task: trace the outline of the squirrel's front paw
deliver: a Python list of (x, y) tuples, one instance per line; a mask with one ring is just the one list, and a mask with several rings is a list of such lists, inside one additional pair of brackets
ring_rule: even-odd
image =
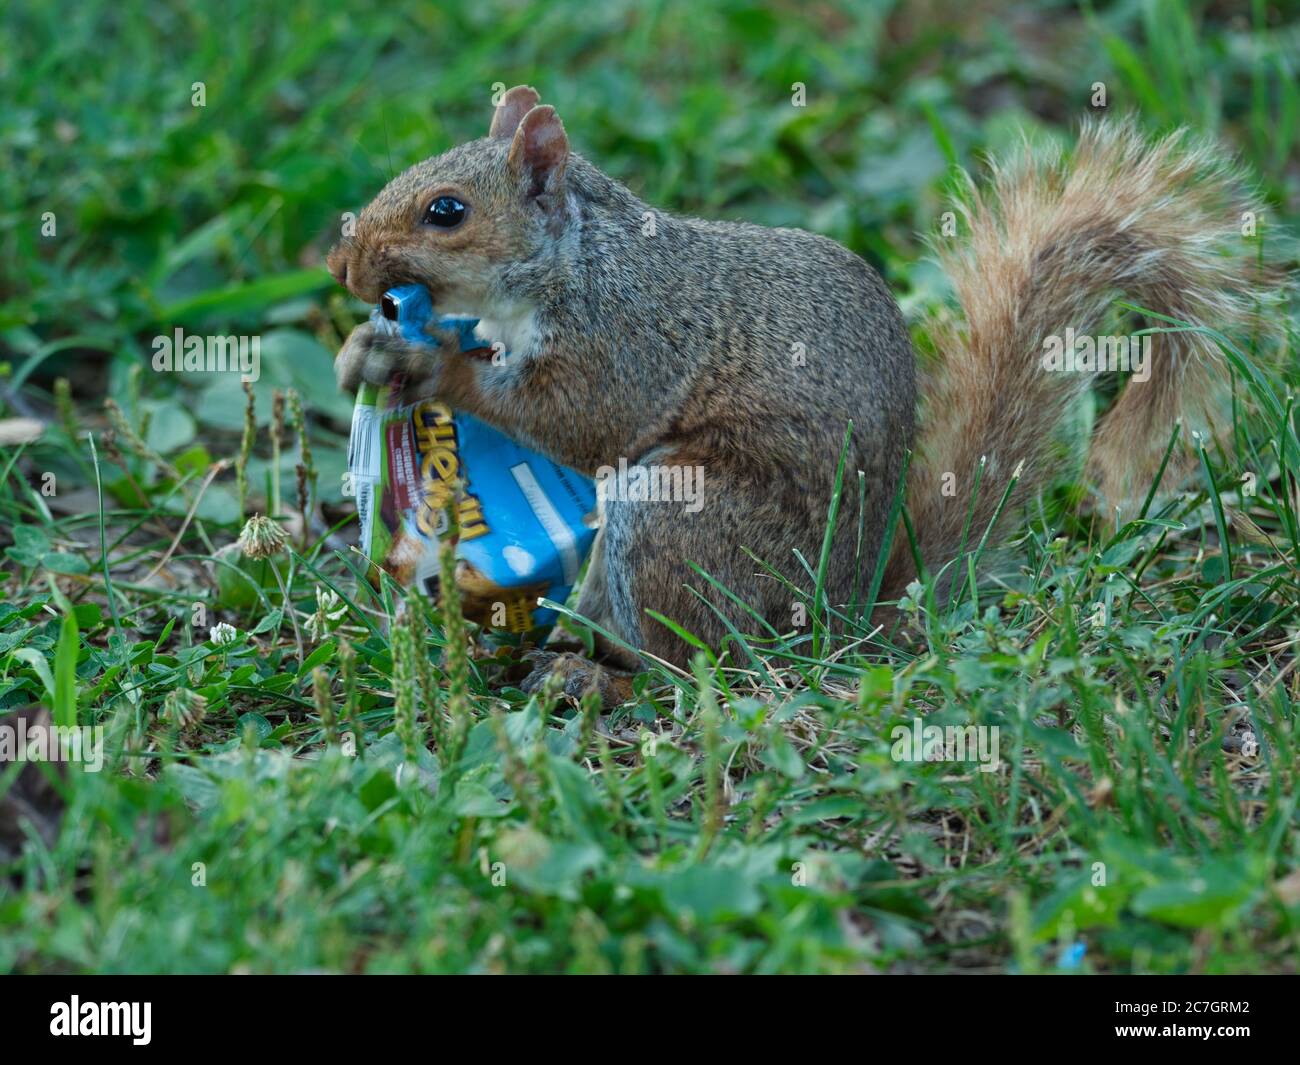
[(440, 364), (437, 350), (410, 344), (400, 338), (378, 331), (373, 323), (367, 322), (356, 327), (346, 340), (335, 361), (336, 378), (341, 389), (355, 393), (363, 382), (381, 386), (386, 385), (396, 376), (404, 376), (407, 388), (417, 391), (434, 377)]

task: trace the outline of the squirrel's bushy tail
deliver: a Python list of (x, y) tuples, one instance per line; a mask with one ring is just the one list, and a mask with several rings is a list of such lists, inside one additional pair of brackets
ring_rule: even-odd
[[(981, 190), (968, 180), (959, 214), (958, 237), (938, 253), (959, 297), (964, 320), (938, 323), (931, 333), (938, 356), (934, 370), (923, 370), (919, 437), (905, 496), (923, 561), (933, 574), (958, 555), (969, 518), (968, 551), (991, 522), (1014, 471), (1021, 473), (1003, 514), (1044, 483), (1057, 429), (1070, 404), (1088, 390), (1095, 375), (1044, 368), (1047, 338), (1090, 335), (1107, 322), (1116, 297), (1167, 316), (1232, 335), (1251, 323), (1260, 297), (1252, 264), (1253, 243), (1242, 236), (1245, 212), (1257, 210), (1234, 169), (1216, 152), (1179, 131), (1152, 144), (1130, 122), (1086, 124), (1072, 158), (1028, 152), (1016, 165), (994, 165), (991, 187)], [(1183, 437), (1207, 425), (1230, 380), (1215, 344), (1201, 333), (1179, 332), (1152, 336), (1149, 380), (1129, 380), (1095, 431), (1088, 466), (1104, 497), (1113, 503), (1145, 494), (1157, 472), (1176, 419), (1184, 418)], [(894, 541), (883, 593), (893, 599), (914, 575), (912, 552), (901, 527)], [(982, 457), (986, 461), (971, 514), (971, 492)]]

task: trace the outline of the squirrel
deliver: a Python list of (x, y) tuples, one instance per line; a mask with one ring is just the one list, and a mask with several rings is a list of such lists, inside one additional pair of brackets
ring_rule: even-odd
[[(482, 335), (510, 352), (498, 360), (462, 354), (448, 336), (440, 350), (410, 346), (359, 324), (339, 351), (335, 373), (345, 391), (403, 373), (410, 393), (433, 395), (589, 477), (614, 466), (700, 471), (703, 503), (604, 498), (597, 537), (576, 610), (620, 642), (599, 641), (602, 666), (567, 651), (538, 652), (526, 691), (556, 672), (574, 696), (593, 685), (607, 703), (627, 695), (626, 677), (647, 657), (684, 666), (695, 650), (656, 614), (717, 648), (733, 626), (791, 631), (798, 588), (811, 588), (849, 424), (841, 503), (822, 586), (829, 604), (853, 603), (874, 571), (906, 464), (906, 511), (914, 536), (893, 536), (878, 600), (900, 598), (920, 566), (944, 583), (965, 543), (1044, 485), (1051, 471), (1053, 432), (1094, 375), (1051, 371), (1043, 361), (1045, 338), (1096, 329), (1120, 294), (1152, 312), (1226, 333), (1253, 323), (1262, 290), (1239, 226), (1256, 202), (1221, 154), (1180, 131), (1151, 142), (1129, 121), (1087, 121), (1071, 157), (1026, 149), (1022, 160), (995, 166), (988, 189), (965, 177), (955, 208), (960, 237), (937, 249), (963, 313), (928, 325), (934, 363), (921, 369), (900, 307), (875, 269), (831, 239), (794, 229), (680, 217), (653, 208), (571, 149), (561, 118), (530, 86), (516, 86), (495, 107), (488, 134), (411, 167), (383, 188), (327, 258), (333, 276), (366, 303), (400, 282), (426, 285), (436, 307), (478, 316)], [(1107, 500), (1136, 499), (1161, 468), (1175, 420), (1211, 421), (1227, 380), (1216, 346), (1199, 332), (1171, 332), (1158, 336), (1148, 379), (1125, 386), (1093, 434), (1088, 470)]]

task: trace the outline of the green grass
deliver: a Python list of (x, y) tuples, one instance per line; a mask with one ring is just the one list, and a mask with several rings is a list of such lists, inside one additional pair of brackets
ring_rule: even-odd
[[(338, 543), (351, 531), (342, 478), (349, 403), (334, 391), (329, 359), (362, 310), (332, 286), (320, 263), (342, 220), (401, 167), (487, 129), (493, 83), (531, 82), (558, 108), (578, 149), (653, 202), (688, 213), (801, 226), (831, 235), (878, 265), (918, 326), (948, 291), (923, 250), (943, 208), (952, 170), (1021, 137), (1068, 140), (1096, 82), (1153, 132), (1184, 122), (1241, 152), (1267, 197), (1266, 250), (1295, 264), (1299, 26), (1263, 3), (1009, 4), (993, 19), (951, 3), (834, 5), (487, 3), (431, 5), (86, 3), (71, 13), (19, 0), (0, 19), (0, 413), (46, 421), (41, 439), (0, 449), (0, 711), (45, 704), (57, 720), (104, 726), (108, 764), (51, 782), (61, 830), (45, 835), (13, 813), (26, 782), (0, 770), (0, 827), (23, 841), (0, 853), (0, 969), (22, 971), (1294, 971), (1300, 951), (1299, 672), (1300, 482), (1291, 306), (1269, 310), (1286, 341), (1280, 361), (1251, 337), (1222, 337), (1235, 382), (1235, 456), (1211, 447), (1187, 493), (1116, 523), (1089, 512), (1075, 448), (1002, 562), (943, 603), (922, 586), (905, 603), (906, 638), (841, 627), (808, 558), (807, 633), (736, 635), (725, 661), (703, 653), (692, 674), (646, 673), (634, 702), (598, 724), (593, 711), (502, 688), (510, 647), (445, 659), (444, 608), (396, 639), (385, 634), (395, 593), (371, 593)], [(245, 397), (234, 381), (197, 386), (150, 372), (150, 338), (179, 326), (197, 333), (260, 333), (264, 347), (247, 478), (250, 511), (272, 509), (293, 532), (292, 546), (261, 571), (233, 563)], [(921, 716), (929, 724), (998, 726), (1002, 771), (892, 759), (893, 728)], [(301, 396), (319, 513), (305, 532), (297, 515), (298, 427), (291, 416), (273, 461), (272, 390)], [(208, 699), (203, 720), (181, 725), (174, 693), (183, 687)], [(337, 592), (339, 615), (308, 627), (319, 588)], [(355, 757), (329, 738), (351, 726), (363, 734)], [(219, 621), (238, 629), (229, 645), (208, 639)], [(807, 85), (808, 107), (790, 107), (792, 83)]]

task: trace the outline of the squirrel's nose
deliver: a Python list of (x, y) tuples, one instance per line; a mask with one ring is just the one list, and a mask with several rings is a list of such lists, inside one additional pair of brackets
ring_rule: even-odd
[(330, 272), (339, 284), (346, 286), (348, 278), (349, 269), (347, 257), (337, 249), (327, 257), (327, 266)]

